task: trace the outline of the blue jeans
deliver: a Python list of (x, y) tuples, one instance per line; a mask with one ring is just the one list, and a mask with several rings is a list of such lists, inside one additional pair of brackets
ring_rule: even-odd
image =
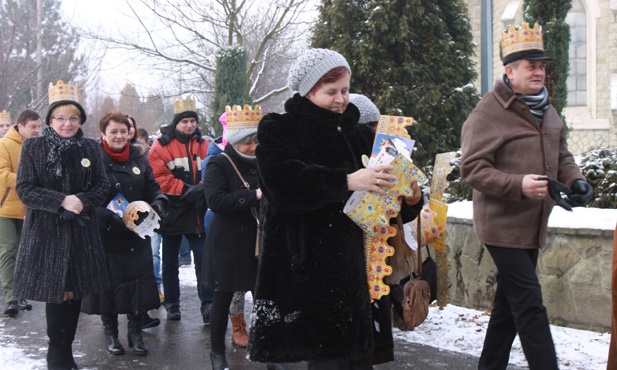
[[(182, 235), (163, 235), (162, 272), (165, 299), (163, 305), (168, 309), (174, 306), (180, 306), (179, 268), (178, 259), (179, 250), (182, 240)], [(191, 234), (186, 234), (185, 236), (193, 253), (194, 258), (195, 272), (197, 280), (197, 290), (202, 306), (211, 304), (213, 299), (213, 294), (212, 290), (206, 288), (201, 281), (201, 273), (203, 257), (205, 245), (205, 235)]]
[(155, 232), (151, 238), (151, 245), (153, 260), (153, 266), (155, 278), (159, 290), (160, 292), (160, 287), (162, 283), (161, 266), (160, 248), (161, 246), (162, 238), (161, 234)]
[(183, 236), (182, 241), (180, 247), (179, 253), (179, 257), (188, 259), (190, 262), (191, 254), (191, 250), (189, 246), (188, 241), (185, 236), (184, 238)]

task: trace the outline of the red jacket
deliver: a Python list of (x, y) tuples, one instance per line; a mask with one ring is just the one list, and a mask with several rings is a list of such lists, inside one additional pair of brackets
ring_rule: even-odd
[(192, 185), (201, 183), (201, 173), (203, 169), (203, 162), (206, 157), (209, 142), (201, 138), (199, 129), (188, 140), (177, 136), (176, 132), (174, 127), (169, 126), (161, 129), (162, 136), (155, 141), (149, 151), (148, 160), (152, 168), (155, 179), (159, 184), (162, 190), (169, 198), (168, 214), (163, 223), (161, 230), (161, 234), (203, 234), (203, 219), (206, 209), (205, 204), (197, 209), (195, 204), (183, 201), (179, 197)]

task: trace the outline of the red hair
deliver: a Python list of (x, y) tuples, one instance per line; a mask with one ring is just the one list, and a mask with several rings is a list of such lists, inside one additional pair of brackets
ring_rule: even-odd
[(329, 83), (333, 83), (346, 76), (350, 75), (349, 70), (345, 67), (336, 67), (328, 72), (323, 76), (321, 78), (309, 91), (307, 95), (309, 95), (321, 87), (321, 85)]

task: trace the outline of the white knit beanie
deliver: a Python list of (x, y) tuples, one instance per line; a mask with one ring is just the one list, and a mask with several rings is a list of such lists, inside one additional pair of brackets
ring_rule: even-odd
[(351, 70), (345, 58), (337, 52), (326, 49), (309, 49), (294, 62), (289, 72), (288, 79), (288, 86), (292, 91), (297, 92), (303, 96), (307, 95), (310, 90), (314, 87), (321, 78), (334, 68), (341, 67), (345, 67), (351, 75)]
[(360, 114), (359, 123), (378, 122), (380, 114), (379, 110), (373, 102), (365, 96), (360, 94), (356, 94), (352, 93), (350, 96), (350, 103), (354, 104), (359, 110)]

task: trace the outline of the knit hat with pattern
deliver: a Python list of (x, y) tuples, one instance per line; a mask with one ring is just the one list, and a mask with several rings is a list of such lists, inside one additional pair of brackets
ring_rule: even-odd
[(350, 103), (354, 104), (358, 108), (360, 112), (360, 116), (359, 123), (378, 122), (380, 114), (379, 110), (372, 101), (365, 96), (360, 94), (350, 94)]
[(288, 79), (288, 86), (292, 91), (300, 93), (301, 96), (306, 96), (310, 90), (314, 87), (321, 78), (334, 68), (341, 67), (345, 67), (351, 75), (350, 67), (345, 58), (337, 52), (326, 49), (309, 49), (294, 62), (289, 72)]

